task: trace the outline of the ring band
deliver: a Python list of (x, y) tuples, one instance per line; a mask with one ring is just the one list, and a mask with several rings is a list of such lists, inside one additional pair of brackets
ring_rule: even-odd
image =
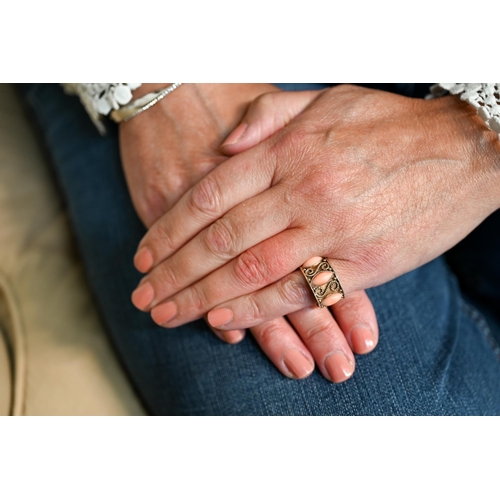
[[(325, 299), (333, 295), (336, 295), (338, 300), (345, 298), (345, 295), (341, 284), (334, 270), (327, 259), (324, 256), (319, 261), (310, 266), (305, 267), (301, 266), (301, 270), (308, 284), (311, 289), (319, 307), (323, 308), (331, 305), (337, 301), (327, 303), (331, 301)], [(322, 284), (314, 284), (313, 281), (320, 273), (326, 273), (323, 275), (327, 277), (327, 273), (331, 273), (329, 280)], [(322, 303), (326, 300), (327, 304)]]

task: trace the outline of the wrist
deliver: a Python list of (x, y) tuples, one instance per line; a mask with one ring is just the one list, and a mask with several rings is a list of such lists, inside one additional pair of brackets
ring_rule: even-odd
[[(196, 127), (201, 117), (209, 117), (213, 127), (217, 130), (221, 141), (239, 122), (244, 115), (249, 104), (262, 93), (277, 91), (276, 87), (270, 84), (244, 84), (222, 83), (188, 83), (181, 86), (170, 95), (140, 115), (125, 123), (120, 124), (120, 127), (129, 126), (128, 124), (133, 123), (137, 126), (141, 126), (155, 117), (161, 117), (172, 122), (182, 122), (185, 126), (190, 125)], [(166, 88), (172, 84), (166, 83), (147, 83), (140, 86), (133, 94), (134, 101), (151, 92)], [(217, 147), (221, 144), (218, 142)]]
[(474, 107), (463, 101), (457, 96), (447, 96), (434, 101), (444, 113), (449, 114), (451, 121), (450, 147), (454, 147), (459, 152), (463, 152), (471, 172), (469, 185), (467, 189), (476, 191), (476, 194), (484, 200), (487, 213), (489, 215), (500, 208), (500, 142), (498, 134), (489, 129), (482, 118), (478, 115)]
[[(143, 83), (139, 88), (134, 91), (132, 95), (134, 100), (138, 99), (149, 93), (164, 89), (173, 84), (171, 83)], [(192, 88), (185, 92), (193, 92), (196, 88), (197, 92), (206, 93), (210, 87), (212, 88), (218, 85), (224, 85), (222, 84), (208, 84), (192, 83), (188, 85)]]

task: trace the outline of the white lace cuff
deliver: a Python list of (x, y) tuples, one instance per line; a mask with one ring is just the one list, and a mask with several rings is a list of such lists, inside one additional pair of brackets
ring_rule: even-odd
[(65, 83), (61, 85), (68, 94), (75, 94), (79, 96), (81, 101), (89, 115), (101, 134), (104, 134), (106, 130), (102, 120), (103, 117), (108, 115), (112, 110), (117, 110), (121, 107), (129, 103), (132, 99), (132, 91), (138, 88), (142, 84), (138, 83)]
[(442, 83), (431, 86), (431, 90), (433, 96), (438, 96), (443, 95), (448, 92), (454, 95), (460, 94), (460, 98), (475, 107), (478, 114), (485, 122), (489, 129), (499, 134), (500, 140), (500, 83)]

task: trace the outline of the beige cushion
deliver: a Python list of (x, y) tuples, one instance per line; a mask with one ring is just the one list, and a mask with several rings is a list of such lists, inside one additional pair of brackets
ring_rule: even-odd
[(10, 413), (11, 403), (11, 392), (12, 386), (11, 371), (10, 358), (6, 341), (6, 337), (1, 327), (0, 328), (0, 416), (8, 415)]
[(76, 257), (66, 215), (30, 126), (23, 114), (14, 87), (0, 83), (0, 414), (35, 415), (142, 415), (144, 411), (117, 361), (106, 337), (85, 283), (82, 268)]

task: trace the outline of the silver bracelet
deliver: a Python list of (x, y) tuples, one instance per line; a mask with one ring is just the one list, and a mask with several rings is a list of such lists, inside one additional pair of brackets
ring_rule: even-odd
[(165, 89), (147, 94), (129, 104), (111, 112), (110, 114), (110, 118), (117, 123), (125, 122), (140, 114), (153, 106), (169, 94), (183, 84), (181, 83), (174, 83)]

